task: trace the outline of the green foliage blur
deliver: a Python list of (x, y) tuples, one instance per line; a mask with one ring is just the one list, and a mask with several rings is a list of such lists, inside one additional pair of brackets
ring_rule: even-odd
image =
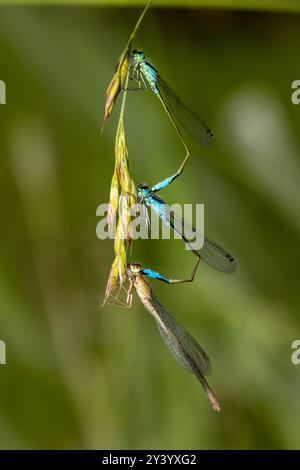
[[(291, 363), (291, 343), (300, 337), (299, 296), (300, 262), (300, 107), (291, 103), (291, 82), (300, 78), (299, 37), (300, 19), (298, 15), (193, 9), (151, 9), (134, 44), (144, 50), (177, 92), (201, 114), (215, 131), (217, 143), (213, 149), (195, 149), (183, 175), (162, 195), (171, 203), (205, 203), (206, 233), (236, 255), (239, 272), (228, 277), (201, 265), (194, 284), (170, 286), (152, 282), (153, 289), (175, 318), (185, 325), (210, 355), (214, 371), (209, 381), (224, 406), (220, 415), (212, 411), (197, 380), (177, 365), (162, 342), (153, 320), (136, 298), (130, 311), (112, 305), (100, 309), (113, 256), (113, 240), (100, 241), (96, 236), (96, 207), (107, 201), (114, 164), (114, 140), (120, 100), (100, 137), (105, 90), (113, 74), (115, 64), (142, 9), (39, 7), (0, 7), (0, 12), (0, 79), (7, 83), (7, 105), (0, 105), (0, 146), (1, 164), (0, 339), (7, 343), (7, 365), (0, 365), (0, 445), (1, 449), (106, 448), (290, 449), (299, 447), (300, 399), (300, 367)], [(176, 170), (183, 157), (183, 150), (158, 100), (150, 93), (132, 93), (127, 97), (126, 126), (131, 170), (136, 183), (147, 182), (152, 185)], [(131, 258), (168, 276), (184, 276), (190, 273), (195, 260), (179, 240), (139, 240), (134, 243)]]

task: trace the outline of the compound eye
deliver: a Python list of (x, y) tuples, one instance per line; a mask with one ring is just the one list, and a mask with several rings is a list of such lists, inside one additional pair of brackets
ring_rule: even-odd
[(139, 50), (136, 50), (136, 49), (132, 51), (132, 54), (137, 55), (141, 57), (145, 56), (144, 55), (143, 51)]

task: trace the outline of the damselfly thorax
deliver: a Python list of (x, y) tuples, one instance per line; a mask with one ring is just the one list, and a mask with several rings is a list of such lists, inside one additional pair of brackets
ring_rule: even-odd
[(143, 52), (134, 50), (131, 54), (131, 66), (130, 71), (132, 78), (138, 82), (140, 88), (145, 87), (143, 88), (149, 89), (155, 94), (159, 95), (159, 90), (157, 87), (158, 72), (155, 68), (150, 62), (146, 60)]

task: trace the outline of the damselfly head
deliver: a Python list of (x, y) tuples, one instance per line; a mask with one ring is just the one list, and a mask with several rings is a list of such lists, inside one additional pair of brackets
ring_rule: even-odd
[(129, 279), (132, 276), (139, 274), (142, 269), (142, 265), (140, 263), (136, 263), (132, 262), (130, 263), (128, 263), (127, 266), (128, 273)]
[(134, 50), (131, 53), (131, 57), (134, 62), (140, 62), (144, 60), (145, 60), (145, 54), (142, 52), (144, 51)]
[(139, 184), (137, 188), (137, 194), (139, 198), (143, 198), (149, 194), (150, 190), (149, 186), (143, 183), (141, 184)]

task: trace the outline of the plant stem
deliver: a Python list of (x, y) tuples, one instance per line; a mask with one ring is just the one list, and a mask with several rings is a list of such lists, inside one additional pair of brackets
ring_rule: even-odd
[(127, 94), (127, 90), (129, 79), (129, 71), (127, 71), (125, 83), (123, 94), (122, 102), (121, 107), (119, 120), (118, 129), (119, 131), (119, 126), (124, 123), (123, 122), (124, 117), (125, 109)]
[(149, 1), (145, 7), (138, 20), (130, 37), (128, 42), (126, 46), (126, 50), (127, 49), (130, 47), (131, 43), (135, 37), (139, 27), (147, 11), (150, 7), (154, 0), (149, 0)]

